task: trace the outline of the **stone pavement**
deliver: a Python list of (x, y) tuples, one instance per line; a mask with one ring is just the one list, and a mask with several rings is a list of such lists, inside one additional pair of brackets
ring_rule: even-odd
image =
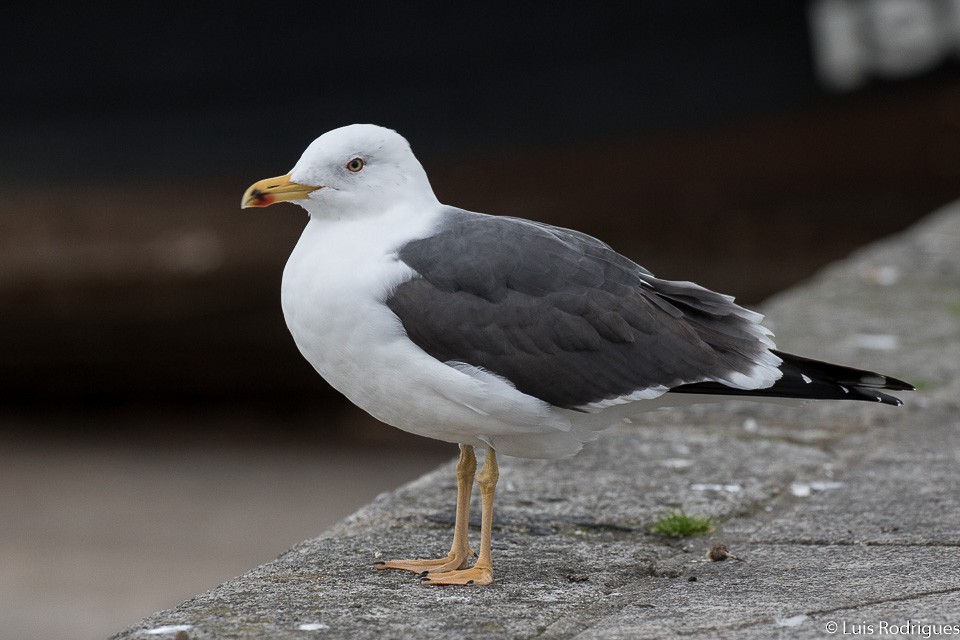
[[(179, 605), (134, 624), (115, 638), (580, 638), (821, 638), (845, 634), (926, 637), (960, 633), (960, 204), (938, 212), (905, 233), (866, 248), (762, 306), (783, 350), (878, 370), (918, 384), (919, 392), (900, 394), (907, 404), (900, 409), (859, 402), (810, 403), (802, 406), (734, 402), (649, 413), (631, 427), (618, 428), (571, 459), (556, 461), (503, 460), (495, 514), (494, 555), (496, 582), (489, 588), (422, 588), (414, 574), (373, 570), (377, 558), (422, 556), (446, 552), (450, 540), (455, 486), (452, 462), (377, 500), (315, 539), (304, 541), (276, 560)], [(649, 525), (672, 508), (715, 517), (717, 529), (707, 537), (672, 540), (649, 533)], [(744, 560), (709, 561), (705, 553), (717, 542)]]

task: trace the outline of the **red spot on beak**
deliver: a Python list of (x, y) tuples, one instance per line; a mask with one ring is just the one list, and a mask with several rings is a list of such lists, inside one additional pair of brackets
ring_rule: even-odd
[(252, 195), (254, 199), (252, 206), (257, 207), (266, 207), (276, 202), (276, 197), (272, 194), (268, 193), (264, 193), (257, 190)]

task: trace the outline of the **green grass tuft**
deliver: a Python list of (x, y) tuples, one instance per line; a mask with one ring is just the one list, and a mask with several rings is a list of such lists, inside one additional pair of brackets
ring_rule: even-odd
[(683, 509), (678, 510), (672, 510), (653, 523), (650, 528), (653, 532), (664, 536), (676, 538), (701, 536), (713, 531), (713, 519), (707, 516), (687, 515)]

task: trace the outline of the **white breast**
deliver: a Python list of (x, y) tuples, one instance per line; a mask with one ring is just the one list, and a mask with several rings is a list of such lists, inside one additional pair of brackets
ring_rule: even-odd
[(344, 221), (311, 219), (284, 269), (281, 298), (286, 323), (301, 353), (332, 386), (379, 420), (408, 431), (436, 439), (485, 446), (495, 436), (549, 432), (569, 429), (569, 425), (559, 425), (547, 405), (515, 390), (508, 384), (440, 363), (409, 341), (398, 318), (383, 303), (398, 284), (417, 275), (396, 257), (396, 249), (409, 239), (427, 236), (434, 225), (435, 216), (414, 215), (396, 210), (373, 218)]
[(301, 352), (326, 380), (365, 409), (371, 410), (369, 399), (384, 395), (383, 381), (370, 371), (383, 369), (403, 334), (397, 320), (382, 303), (397, 284), (413, 276), (412, 270), (395, 258), (395, 248), (417, 229), (405, 230), (398, 220), (384, 219), (364, 219), (341, 221), (311, 219), (285, 266), (281, 291), (281, 302), (288, 328)]

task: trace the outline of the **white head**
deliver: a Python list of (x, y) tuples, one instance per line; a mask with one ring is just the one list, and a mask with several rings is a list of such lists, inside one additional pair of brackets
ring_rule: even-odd
[(310, 144), (289, 174), (260, 181), (252, 185), (243, 196), (241, 207), (264, 207), (282, 201), (293, 201), (305, 208), (313, 216), (341, 219), (378, 214), (398, 205), (429, 206), (438, 203), (422, 166), (413, 154), (408, 142), (395, 131), (374, 125), (355, 124), (328, 131)]

